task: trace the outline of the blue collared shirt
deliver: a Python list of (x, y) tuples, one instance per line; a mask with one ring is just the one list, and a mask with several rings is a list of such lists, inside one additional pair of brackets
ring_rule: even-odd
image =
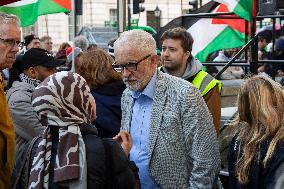
[(132, 91), (132, 96), (135, 100), (132, 116), (131, 124), (130, 133), (132, 137), (133, 144), (132, 148), (130, 152), (130, 160), (134, 161), (139, 169), (139, 175), (141, 183), (141, 188), (144, 189), (159, 189), (159, 188), (153, 179), (150, 177), (148, 169), (149, 161), (148, 157), (149, 139), (150, 121), (154, 94), (156, 85), (157, 73), (155, 73), (146, 87), (141, 93)]

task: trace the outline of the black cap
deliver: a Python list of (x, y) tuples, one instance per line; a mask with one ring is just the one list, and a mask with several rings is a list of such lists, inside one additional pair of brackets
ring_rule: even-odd
[(62, 60), (59, 60), (54, 58), (52, 54), (46, 50), (39, 48), (32, 48), (25, 53), (22, 58), (21, 69), (24, 70), (25, 70), (31, 67), (40, 66), (38, 65), (45, 67), (58, 67), (64, 63), (66, 61)]
[(24, 37), (24, 45), (27, 46), (31, 43), (33, 39), (39, 39), (39, 38), (32, 34), (30, 35), (28, 35)]

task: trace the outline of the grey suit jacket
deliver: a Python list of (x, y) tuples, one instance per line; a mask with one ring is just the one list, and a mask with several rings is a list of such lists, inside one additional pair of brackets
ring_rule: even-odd
[[(212, 118), (204, 101), (201, 96), (200, 92), (191, 84), (184, 80), (159, 72), (156, 83), (156, 87), (153, 102), (149, 135), (149, 146), (148, 150), (149, 166), (149, 174), (161, 188), (175, 188), (179, 189), (186, 188), (194, 188), (211, 189), (216, 182), (220, 168), (220, 156), (216, 137), (216, 133), (213, 126)], [(130, 131), (132, 112), (134, 102), (131, 96), (131, 91), (127, 88), (122, 95), (122, 130)]]

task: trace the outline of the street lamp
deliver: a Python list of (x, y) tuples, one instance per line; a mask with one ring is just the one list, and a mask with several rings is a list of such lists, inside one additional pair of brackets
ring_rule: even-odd
[(156, 18), (156, 30), (158, 30), (160, 26), (159, 21), (161, 13), (161, 11), (158, 6), (159, 5), (157, 5), (154, 11), (154, 14)]
[(158, 6), (159, 5), (157, 5), (154, 11), (155, 17), (160, 17), (161, 13), (161, 11)]

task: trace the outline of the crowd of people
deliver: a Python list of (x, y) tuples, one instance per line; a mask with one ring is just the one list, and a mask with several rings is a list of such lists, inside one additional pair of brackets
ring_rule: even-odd
[[(203, 70), (200, 62), (192, 56), (191, 52), (194, 39), (184, 28), (169, 29), (161, 37), (162, 47), (161, 56), (157, 55), (156, 41), (151, 34), (141, 30), (125, 31), (116, 39), (109, 43), (109, 52), (89, 44), (85, 37), (80, 36), (75, 39), (73, 48), (67, 43), (63, 43), (55, 54), (52, 50), (52, 40), (48, 35), (40, 38), (34, 35), (24, 37), (24, 48), (19, 51), (21, 33), (18, 18), (12, 15), (0, 13), (0, 69), (7, 80), (6, 85), (1, 74), (0, 99), (0, 188), (116, 188), (120, 189), (189, 188), (216, 189), (223, 188), (220, 178), (221, 163), (218, 139), (220, 131), (222, 83)], [(279, 189), (284, 187), (284, 119), (284, 92), (282, 87), (267, 76), (254, 76), (245, 80), (241, 87), (238, 98), (238, 112), (234, 124), (240, 128), (231, 142), (228, 157), (228, 178), (231, 188), (241, 189), (250, 188), (268, 188)]]

